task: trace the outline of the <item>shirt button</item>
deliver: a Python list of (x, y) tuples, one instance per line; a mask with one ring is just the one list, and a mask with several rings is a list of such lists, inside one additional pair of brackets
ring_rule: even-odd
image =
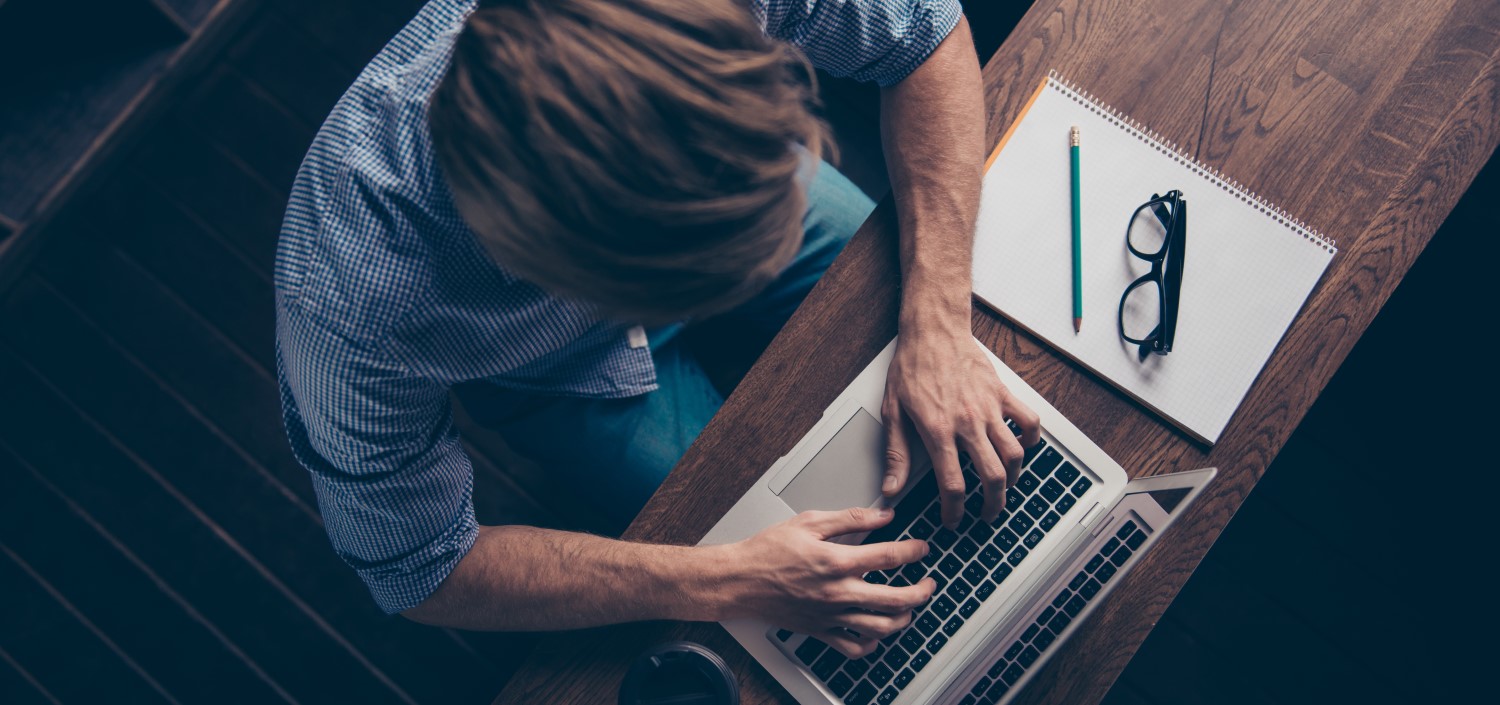
[(629, 329), (627, 333), (627, 337), (630, 347), (635, 349), (646, 348), (649, 343), (647, 335), (642, 326), (637, 325)]

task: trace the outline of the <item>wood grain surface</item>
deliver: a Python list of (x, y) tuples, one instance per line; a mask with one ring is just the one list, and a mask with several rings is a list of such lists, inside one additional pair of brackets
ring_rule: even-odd
[[(1339, 254), (1214, 448), (1196, 445), (1098, 380), (986, 310), (975, 307), (974, 334), (1136, 477), (1215, 465), (1220, 477), (1033, 681), (1017, 702), (1095, 703), (1111, 685), (1500, 140), (1500, 3), (1485, 1), (1288, 3), (1270, 1), (1054, 0), (1038, 2), (984, 68), (991, 146), (1050, 68), (1063, 76), (1339, 242)], [(628, 540), (694, 544), (755, 480), (811, 427), (823, 410), (895, 333), (899, 285), (893, 205), (886, 199), (630, 527)], [(613, 703), (626, 665), (644, 647), (670, 638), (691, 638), (721, 652), (738, 675), (746, 704), (792, 701), (718, 626), (651, 623), (555, 635), (544, 640), (495, 703)]]

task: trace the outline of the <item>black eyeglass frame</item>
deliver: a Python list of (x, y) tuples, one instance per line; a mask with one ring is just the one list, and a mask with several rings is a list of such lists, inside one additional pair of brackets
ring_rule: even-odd
[[(1164, 195), (1152, 194), (1151, 199), (1134, 210), (1126, 229), (1126, 246), (1133, 255), (1151, 263), (1151, 270), (1131, 283), (1121, 296), (1117, 321), (1121, 338), (1140, 347), (1142, 360), (1149, 353), (1165, 355), (1171, 351), (1175, 337), (1185, 252), (1187, 209), (1186, 200), (1179, 190), (1173, 190)], [(1157, 327), (1143, 339), (1132, 338), (1126, 333), (1124, 319), (1126, 301), (1135, 289), (1148, 283), (1156, 283), (1158, 291), (1159, 318)], [(1149, 207), (1167, 232), (1160, 249), (1153, 253), (1143, 252), (1137, 249), (1131, 239), (1131, 230), (1141, 212)]]

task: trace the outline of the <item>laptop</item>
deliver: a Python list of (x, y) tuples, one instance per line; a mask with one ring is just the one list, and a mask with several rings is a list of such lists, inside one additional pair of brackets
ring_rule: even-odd
[(929, 554), (918, 563), (865, 575), (867, 581), (905, 586), (931, 575), (940, 586), (905, 629), (884, 639), (868, 657), (850, 660), (816, 638), (750, 619), (722, 624), (800, 704), (990, 705), (1008, 702), (1063, 644), (1172, 521), (1185, 512), (1217, 472), (1212, 468), (1131, 480), (1125, 471), (994, 355), (988, 354), (1002, 382), (1040, 417), (1042, 442), (1026, 451), (1022, 475), (1006, 493), (1006, 511), (992, 524), (978, 520), (982, 497), (977, 477), (965, 458), (968, 493), (964, 519), (956, 532), (941, 527), (935, 477), (924, 454), (914, 459), (907, 486), (898, 497), (883, 499), (884, 439), (880, 411), (894, 340), (868, 365), (788, 454), (779, 459), (710, 531), (701, 544), (736, 542), (806, 510), (895, 506), (892, 522), (872, 533), (839, 538), (845, 543), (872, 543), (916, 537), (929, 541)]

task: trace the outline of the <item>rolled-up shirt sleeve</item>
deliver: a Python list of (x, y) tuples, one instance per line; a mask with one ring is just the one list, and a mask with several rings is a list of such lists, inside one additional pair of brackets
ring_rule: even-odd
[(377, 349), (344, 336), (294, 306), (278, 305), (277, 354), (284, 421), (294, 453), (311, 474), (326, 529), (336, 553), (359, 574), (379, 606), (390, 615), (418, 605), (435, 590), (470, 549), (479, 533), (472, 502), (472, 467), (453, 426), (446, 386), (415, 376)]
[(904, 79), (926, 60), (963, 17), (959, 0), (754, 0), (752, 7), (762, 21), (766, 34), (801, 48), (816, 67), (836, 76), (847, 77), (888, 87)]

